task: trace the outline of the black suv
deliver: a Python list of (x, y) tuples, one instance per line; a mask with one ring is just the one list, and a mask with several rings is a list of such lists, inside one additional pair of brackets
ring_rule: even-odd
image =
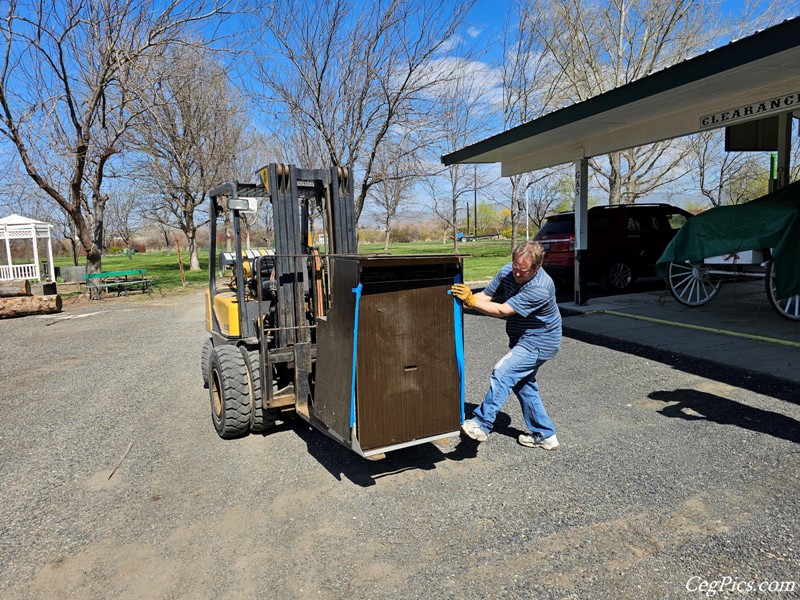
[[(692, 215), (685, 210), (666, 204), (630, 204), (592, 207), (588, 211), (588, 248), (587, 255), (588, 281), (598, 282), (608, 291), (622, 292), (629, 289), (636, 277), (654, 274), (654, 265), (678, 230)], [(566, 212), (547, 217), (534, 239), (542, 244), (545, 250), (544, 268), (559, 284), (566, 285), (574, 279), (574, 257), (575, 239), (574, 212)]]

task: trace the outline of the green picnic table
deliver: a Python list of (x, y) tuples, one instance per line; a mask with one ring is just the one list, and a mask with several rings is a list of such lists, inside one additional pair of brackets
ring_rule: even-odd
[(84, 275), (88, 290), (93, 289), (97, 291), (116, 291), (118, 296), (122, 294), (127, 295), (128, 291), (134, 289), (141, 289), (142, 292), (151, 292), (154, 279), (146, 276), (148, 270), (144, 269), (134, 269), (130, 270), (126, 270), (92, 273)]

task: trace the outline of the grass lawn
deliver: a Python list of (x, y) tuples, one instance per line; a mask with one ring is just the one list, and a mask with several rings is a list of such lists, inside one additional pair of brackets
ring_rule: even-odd
[[(170, 291), (181, 287), (181, 279), (178, 261), (177, 252), (158, 252), (136, 253), (129, 258), (123, 255), (105, 255), (102, 259), (103, 271), (116, 271), (138, 269), (147, 269), (147, 276), (156, 278), (154, 285), (155, 290)], [(188, 253), (183, 252), (184, 270), (187, 286), (203, 286), (207, 284), (208, 278), (208, 250), (201, 250), (199, 258), (201, 270), (192, 272), (188, 268)], [(71, 266), (73, 261), (68, 257), (56, 257), (54, 260), (55, 266)]]
[[(511, 245), (510, 240), (481, 240), (470, 242), (459, 242), (459, 254), (465, 255), (464, 264), (464, 272), (465, 282), (490, 280), (503, 265), (511, 261)], [(388, 251), (393, 254), (453, 254), (452, 242), (445, 244), (434, 242), (414, 242), (416, 243), (391, 244)], [(383, 244), (359, 244), (359, 253), (384, 253)]]
[[(181, 287), (181, 279), (177, 256), (177, 252), (157, 252), (136, 253), (130, 257), (117, 255), (107, 255), (102, 258), (103, 271), (147, 269), (147, 275), (155, 278), (154, 289), (160, 291), (171, 291)], [(463, 242), (459, 244), (459, 253), (465, 256), (464, 263), (465, 281), (481, 281), (491, 279), (501, 266), (510, 261), (510, 240), (484, 240), (472, 242)], [(453, 254), (452, 243), (444, 244), (432, 242), (392, 244), (388, 252), (392, 254)], [(200, 271), (192, 272), (188, 270), (188, 255), (185, 251), (182, 255), (187, 286), (198, 287), (206, 285), (208, 278), (208, 252), (204, 249), (200, 251)], [(382, 244), (360, 244), (359, 253), (369, 254), (384, 252)], [(72, 261), (69, 257), (55, 257), (55, 266), (72, 266)]]

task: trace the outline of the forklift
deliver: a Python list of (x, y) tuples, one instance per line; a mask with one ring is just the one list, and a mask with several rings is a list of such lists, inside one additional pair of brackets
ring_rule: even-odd
[[(225, 439), (266, 432), (278, 421), (296, 415), (318, 430), (367, 459), (380, 457), (389, 451), (457, 435), (464, 418), (463, 314), (460, 303), (450, 293), (451, 284), (463, 281), (463, 257), (459, 255), (359, 255), (357, 249), (352, 177), (345, 168), (303, 169), (290, 164), (270, 163), (257, 172), (258, 183), (226, 182), (210, 191), (209, 285), (205, 295), (205, 326), (210, 335), (201, 348), (201, 372), (210, 396), (212, 423), (218, 435)], [(271, 202), (274, 231), (274, 248), (242, 249), (242, 214), (259, 202)], [(218, 225), (227, 219), (232, 228), (234, 251), (217, 253)], [(323, 223), (318, 232), (315, 228), (317, 218)]]

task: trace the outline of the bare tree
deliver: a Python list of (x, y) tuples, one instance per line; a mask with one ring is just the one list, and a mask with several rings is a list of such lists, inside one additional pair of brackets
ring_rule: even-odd
[(152, 223), (158, 230), (164, 241), (164, 249), (169, 250), (172, 244), (172, 233), (178, 229), (171, 211), (162, 203), (156, 203), (142, 202), (139, 207), (141, 219), (146, 222)]
[(390, 234), (392, 222), (402, 207), (411, 197), (413, 190), (421, 175), (422, 168), (411, 148), (401, 139), (394, 144), (383, 146), (379, 151), (374, 170), (375, 182), (371, 190), (370, 199), (374, 207), (373, 214), (383, 224), (384, 236), (384, 250), (388, 250), (390, 241)]
[[(443, 2), (439, 0), (388, 0), (363, 4), (352, 0), (333, 0), (328, 3), (295, 2), (291, 0), (275, 0), (264, 14), (262, 28), (266, 33), (264, 43), (270, 48), (260, 62), (260, 79), (282, 112), (281, 127), (293, 129), (296, 154), (313, 157), (313, 162), (330, 162), (350, 169), (358, 182), (355, 201), (356, 222), (360, 217), (370, 188), (375, 182), (375, 163), (380, 147), (390, 141), (392, 129), (401, 126), (410, 131), (417, 129), (410, 124), (416, 116), (429, 110), (429, 90), (438, 83), (429, 74), (429, 65), (455, 36), (474, 0)], [(448, 75), (441, 67), (437, 73), (440, 78)]]
[[(429, 152), (438, 158), (485, 137), (491, 128), (491, 117), (497, 102), (498, 83), (492, 71), (485, 64), (466, 59), (448, 59), (442, 66), (447, 72), (458, 75), (439, 79), (435, 76), (437, 65), (433, 66), (430, 77), (439, 82), (433, 88), (436, 110), (431, 127), (427, 129)], [(490, 173), (473, 165), (458, 164), (447, 167), (435, 166), (432, 160), (426, 171), (426, 186), (431, 199), (431, 207), (437, 218), (449, 228), (453, 239), (454, 251), (458, 251), (459, 211), (466, 215), (466, 200), (476, 201), (477, 194), (491, 185), (494, 178)]]
[[(551, 28), (553, 23), (545, 18), (545, 8), (539, 0), (528, 1), (516, 0), (508, 14), (504, 31), (502, 60), (500, 65), (503, 98), (502, 111), (504, 128), (508, 129), (539, 117), (553, 109), (562, 74), (556, 64), (544, 50), (554, 35)], [(550, 177), (550, 170), (531, 174), (523, 174), (510, 177), (509, 197), (510, 201), (511, 247), (516, 247), (520, 219), (525, 213), (525, 200), (531, 186)]]
[(138, 194), (133, 190), (117, 190), (114, 195), (114, 201), (108, 204), (106, 212), (107, 229), (110, 238), (119, 238), (125, 245), (126, 251), (129, 259), (132, 259), (132, 246), (133, 238), (139, 230), (138, 224), (139, 208)]
[(146, 60), (161, 53), (191, 26), (204, 22), (220, 11), (220, 5), (206, 6), (204, 0), (189, 1), (169, 0), (156, 6), (144, 0), (100, 0), (89, 2), (74, 0), (9, 0), (0, 28), (4, 49), (0, 70), (0, 134), (12, 144), (27, 174), (70, 218), (87, 256), (87, 270), (100, 272), (104, 232), (104, 211), (108, 198), (104, 185), (108, 164), (123, 150), (131, 119), (130, 104), (133, 85), (139, 86)]
[(726, 195), (729, 181), (734, 178), (744, 170), (746, 165), (746, 159), (744, 154), (740, 152), (731, 153), (724, 150), (721, 132), (716, 130), (699, 133), (686, 138), (692, 170), (692, 175), (696, 180), (701, 194), (707, 198), (714, 207), (729, 203)]
[(726, 196), (728, 204), (741, 204), (767, 194), (769, 190), (769, 170), (765, 163), (752, 154), (747, 154), (738, 172), (726, 182)]
[[(714, 206), (743, 203), (767, 192), (767, 168), (757, 163), (754, 156), (739, 152), (729, 152), (724, 149), (724, 137), (721, 130), (712, 130), (689, 136), (685, 139), (692, 176), (700, 192)], [(746, 35), (792, 16), (792, 5), (778, 0), (749, 0), (744, 2), (737, 14), (722, 23), (719, 29), (720, 42)], [(793, 174), (795, 179), (800, 168), (796, 160), (799, 148), (794, 147)]]
[(78, 266), (78, 250), (79, 244), (74, 224), (67, 214), (58, 205), (54, 204), (48, 195), (40, 188), (33, 184), (21, 165), (18, 161), (9, 160), (0, 174), (0, 179), (3, 183), (5, 192), (0, 201), (0, 211), (5, 210), (49, 223), (54, 226), (56, 233), (68, 243), (74, 266)]
[(136, 147), (142, 157), (138, 170), (138, 176), (154, 201), (166, 209), (158, 214), (171, 214), (172, 223), (185, 234), (188, 242), (190, 271), (201, 270), (196, 242), (198, 228), (205, 224), (202, 211), (208, 193), (215, 185), (234, 178), (235, 157), (243, 144), (245, 117), (241, 100), (231, 90), (222, 66), (214, 61), (203, 48), (186, 44), (182, 49), (168, 52), (161, 63), (152, 67), (162, 73), (149, 92), (149, 96), (138, 99), (142, 117), (136, 121)]
[[(467, 165), (461, 164), (429, 171), (423, 182), (431, 201), (431, 209), (443, 227), (443, 236), (449, 232), (453, 240), (453, 252), (458, 252), (459, 241), (458, 236), (460, 227), (466, 220), (466, 216), (469, 211), (469, 205), (474, 203), (475, 195), (489, 188), (495, 181), (490, 174), (476, 169), (473, 165)], [(479, 214), (482, 204), (478, 204)], [(441, 153), (446, 154), (449, 150)]]
[(540, 229), (548, 215), (559, 210), (569, 210), (573, 209), (574, 181), (572, 177), (563, 176), (559, 177), (552, 177), (530, 186), (526, 192), (527, 196), (527, 209), (528, 219), (533, 227), (534, 233)]
[[(232, 158), (232, 170), (234, 178), (240, 181), (258, 181), (257, 172), (269, 162), (286, 162), (287, 158), (283, 147), (275, 136), (267, 136), (245, 130)], [(253, 235), (259, 236), (255, 242), (259, 245), (269, 246), (274, 236), (272, 204), (268, 201), (260, 201), (256, 213), (242, 213), (246, 241), (246, 246), (249, 250)], [(230, 227), (226, 221), (226, 234), (231, 235)]]
[[(688, 0), (589, 0), (546, 0), (547, 12), (554, 24), (549, 28), (555, 35), (542, 37), (543, 44), (563, 75), (560, 88), (563, 103), (579, 102), (640, 78), (651, 72), (674, 64), (707, 47), (718, 32), (713, 3)], [(593, 158), (591, 164), (600, 186), (608, 193), (609, 203), (632, 202), (681, 177), (685, 171), (674, 170), (684, 162), (683, 148), (670, 141), (609, 153), (607, 166)]]

